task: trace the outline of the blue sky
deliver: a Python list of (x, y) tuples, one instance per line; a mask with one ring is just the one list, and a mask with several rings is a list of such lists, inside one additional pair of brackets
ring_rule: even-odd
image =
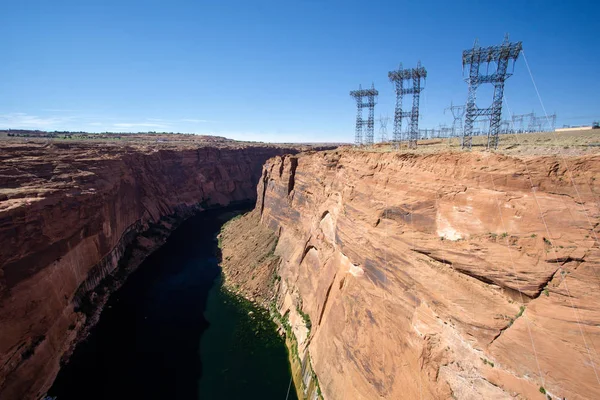
[[(40, 1), (4, 1), (0, 18), (0, 128), (102, 131), (174, 131), (221, 135), (237, 139), (273, 141), (354, 141), (355, 104), (348, 91), (374, 83), (380, 94), (375, 114), (393, 115), (395, 96), (386, 74), (401, 62), (408, 68), (420, 60), (429, 74), (421, 100), (421, 128), (437, 127), (441, 123), (451, 124), (451, 116), (443, 110), (451, 102), (464, 103), (468, 89), (462, 75), (461, 55), (478, 37), (481, 46), (499, 44), (508, 31), (512, 40), (523, 40), (524, 50), (548, 113), (558, 113), (557, 126), (587, 124), (600, 117), (600, 36), (597, 26), (600, 1), (364, 1), (290, 0), (268, 1), (154, 1), (72, 0)], [(506, 87), (506, 99), (512, 113), (535, 112), (541, 116), (542, 110), (522, 57)], [(482, 90), (478, 103), (481, 107), (491, 102), (491, 90)]]

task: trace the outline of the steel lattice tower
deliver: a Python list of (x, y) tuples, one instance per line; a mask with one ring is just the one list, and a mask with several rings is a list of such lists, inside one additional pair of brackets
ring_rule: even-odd
[[(355, 145), (359, 147), (362, 143), (363, 126), (366, 126), (365, 137), (365, 144), (369, 146), (373, 145), (374, 135), (374, 107), (376, 103), (376, 98), (378, 95), (378, 91), (374, 88), (374, 84), (370, 89), (363, 89), (359, 84), (359, 89), (350, 92), (350, 95), (356, 99), (357, 105), (357, 110), (355, 134)], [(368, 107), (368, 118), (366, 121), (362, 119), (362, 109)], [(363, 100), (366, 96), (366, 102)]]
[(534, 132), (537, 130), (538, 116), (537, 118), (534, 112), (533, 112), (529, 114), (528, 113), (529, 119), (527, 130), (530, 133)]
[(380, 142), (383, 143), (388, 141), (387, 130), (387, 126), (389, 121), (389, 117), (387, 115), (383, 116), (381, 114), (379, 119), (380, 125)]
[[(523, 133), (523, 116), (519, 115), (513, 115), (511, 121), (513, 133)], [(519, 124), (517, 128), (517, 123)]]
[(548, 124), (548, 131), (553, 132), (555, 129), (556, 120), (557, 116), (555, 112), (554, 114), (548, 115), (544, 118), (544, 124)]
[[(420, 93), (423, 89), (421, 86), (421, 79), (425, 80), (427, 76), (427, 70), (418, 62), (416, 68), (404, 69), (400, 63), (399, 69), (395, 71), (390, 71), (388, 74), (390, 81), (395, 83), (396, 97), (396, 104), (394, 118), (393, 140), (396, 145), (402, 140), (402, 118), (409, 118), (409, 130), (408, 134), (409, 148), (413, 149), (417, 147), (417, 143), (419, 135), (418, 123), (419, 117), (419, 103)], [(413, 94), (413, 99), (412, 110), (408, 112), (402, 111), (403, 96), (407, 94)], [(403, 84), (405, 80), (412, 80), (412, 88), (404, 88)]]
[(440, 124), (439, 129), (439, 137), (443, 138), (447, 138), (451, 137), (453, 130), (453, 128), (448, 127), (444, 124)]
[[(473, 49), (463, 51), (462, 59), (463, 69), (467, 64), (469, 68), (469, 77), (465, 80), (468, 84), (468, 98), (466, 106), (466, 113), (462, 147), (470, 149), (472, 144), (473, 123), (478, 116), (490, 116), (490, 129), (488, 135), (488, 149), (492, 148), (496, 149), (498, 144), (498, 134), (500, 129), (502, 105), (505, 80), (513, 74), (507, 72), (509, 63), (512, 59), (514, 65), (522, 49), (522, 42), (510, 43), (506, 34), (504, 42), (500, 45), (481, 48), (475, 41)], [(494, 87), (492, 106), (488, 108), (478, 108), (475, 103), (477, 87), (484, 83), (491, 83)], [(496, 63), (496, 70), (491, 74), (481, 74), (480, 69), (481, 63), (487, 63), (488, 70), (490, 63)]]
[[(535, 114), (531, 113), (528, 113), (530, 114), (513, 115), (512, 118), (513, 130), (514, 130), (519, 133), (525, 133), (525, 127), (524, 122), (526, 118), (533, 118)], [(515, 128), (515, 127), (517, 123), (519, 124), (519, 128)]]
[(531, 132), (542, 132), (542, 126), (546, 121), (545, 117), (537, 117), (537, 116), (533, 118), (531, 124), (530, 123), (531, 128)]
[(530, 126), (533, 127), (532, 131), (539, 132), (546, 132), (553, 131), (555, 123), (556, 117), (556, 113), (551, 115), (536, 117), (534, 117), (533, 122), (530, 123)]
[[(488, 119), (485, 119), (477, 120), (476, 123), (478, 125), (478, 129), (477, 129), (480, 133), (480, 135), (487, 135), (489, 136), (491, 122), (488, 117)], [(475, 122), (474, 125), (475, 127)]]
[(452, 133), (453, 138), (457, 136), (460, 131), (462, 135), (463, 125), (463, 119), (465, 112), (465, 105), (453, 105), (452, 101), (450, 106), (444, 110), (444, 114), (449, 109), (452, 114), (453, 118)]

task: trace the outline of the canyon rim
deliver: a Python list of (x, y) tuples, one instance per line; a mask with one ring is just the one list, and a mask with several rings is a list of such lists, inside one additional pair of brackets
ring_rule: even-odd
[(204, 209), (254, 200), (263, 163), (273, 155), (297, 152), (308, 147), (205, 142), (172, 144), (143, 141), (134, 143), (72, 142), (25, 142), (17, 140), (2, 142), (0, 154), (0, 319), (0, 399), (39, 399), (53, 382), (62, 362), (66, 362), (75, 344), (84, 338), (97, 319), (109, 295), (145, 257), (162, 244), (171, 231), (185, 218)]
[(600, 316), (597, 295), (600, 252), (598, 247), (600, 158), (597, 154), (549, 155), (436, 151), (400, 152), (382, 148), (364, 149), (224, 143), (182, 144), (149, 143), (115, 144), (13, 141), (2, 144), (0, 235), (3, 245), (0, 251), (0, 398), (39, 399), (51, 385), (61, 365), (94, 324), (108, 296), (186, 218), (200, 211), (256, 199), (254, 210), (227, 223), (219, 235), (225, 287), (268, 310), (287, 342), (295, 387), (300, 399), (449, 398), (593, 399), (600, 396), (597, 375)]
[(596, 155), (567, 157), (555, 156), (516, 157), (490, 153), (449, 153), (415, 154), (347, 149), (273, 158), (266, 163), (258, 188), (258, 203), (253, 212), (227, 225), (221, 234), (224, 273), (229, 287), (269, 307), (291, 339), (296, 387), (308, 398), (342, 399), (407, 398), (508, 399), (591, 399), (600, 397), (597, 373), (600, 317), (597, 293), (600, 253), (597, 240), (599, 220), (597, 178), (600, 172), (600, 158)]

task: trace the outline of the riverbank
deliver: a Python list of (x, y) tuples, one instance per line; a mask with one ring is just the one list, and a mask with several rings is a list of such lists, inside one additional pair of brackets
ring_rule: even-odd
[(285, 343), (288, 350), (288, 358), (291, 368), (296, 396), (301, 399), (317, 399), (322, 398), (317, 377), (313, 370), (309, 355), (306, 351), (311, 322), (309, 317), (297, 310), (289, 311), (290, 299), (284, 296), (280, 296), (282, 284), (279, 269), (281, 260), (275, 251), (278, 245), (278, 235), (269, 228), (261, 225), (259, 213), (257, 209), (233, 219), (223, 226), (219, 235), (219, 243), (223, 256), (222, 264), (224, 285), (231, 292), (242, 297), (268, 311), (271, 320), (277, 325), (280, 335), (285, 338)]

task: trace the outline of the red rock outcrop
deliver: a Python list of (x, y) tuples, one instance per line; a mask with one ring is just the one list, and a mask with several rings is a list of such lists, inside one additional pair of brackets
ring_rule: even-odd
[[(513, 398), (600, 399), (600, 297), (599, 200), (600, 156), (518, 158), (486, 153), (446, 153), (425, 155), (341, 150), (269, 159), (258, 187), (257, 212), (262, 224), (280, 236), (274, 254), (282, 258), (277, 273), (277, 306), (296, 336), (300, 357), (308, 353), (324, 399)], [(225, 263), (227, 279), (235, 281), (235, 266)]]
[[(195, 210), (255, 199), (257, 182), (261, 175), (263, 162), (274, 155), (297, 152), (300, 148), (259, 145), (123, 145), (57, 142), (50, 144), (5, 142), (0, 149), (0, 311), (0, 399), (38, 399), (48, 388), (58, 371), (60, 356), (69, 350), (86, 321), (85, 313), (74, 310), (84, 294), (94, 288), (103, 277), (114, 272), (126, 248), (138, 234), (159, 223), (168, 231), (171, 225)], [(142, 245), (149, 250), (156, 246), (149, 238), (143, 238)]]

